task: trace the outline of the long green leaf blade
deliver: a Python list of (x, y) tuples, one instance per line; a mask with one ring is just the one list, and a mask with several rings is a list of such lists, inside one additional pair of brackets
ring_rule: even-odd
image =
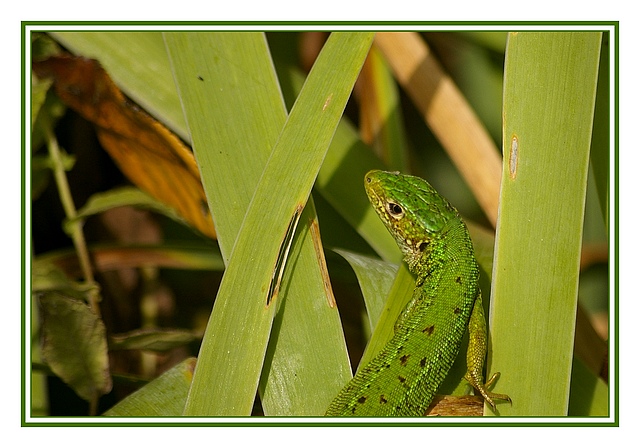
[(489, 372), (500, 371), (502, 376), (496, 387), (497, 392), (510, 394), (514, 405), (499, 405), (501, 415), (566, 415), (569, 398), (576, 313), (579, 266), (586, 187), (601, 33), (516, 33), (509, 36), (505, 68), (503, 145), (504, 149), (503, 179), (494, 265), (491, 307), (491, 349)]
[[(314, 180), (361, 65), (372, 40), (371, 34), (337, 34), (330, 38), (316, 63), (268, 160), (237, 239), (216, 300), (200, 354), (185, 413), (192, 415), (248, 415), (252, 406), (274, 314), (274, 304), (268, 304), (266, 295), (282, 239), (295, 210), (305, 204)], [(197, 35), (167, 34), (167, 42), (180, 88), (189, 87), (183, 82), (185, 78), (201, 76), (204, 86), (209, 74), (207, 63), (215, 65), (220, 60), (204, 58), (198, 74), (191, 71), (178, 73), (184, 67), (193, 68), (192, 61), (183, 66), (179, 58), (194, 50), (185, 47), (197, 41)], [(203, 181), (209, 197), (210, 169), (212, 153), (220, 152), (221, 148), (200, 147), (192, 128), (194, 149), (202, 171)], [(217, 225), (216, 207), (210, 204)]]
[[(400, 252), (393, 238), (384, 226), (371, 206), (365, 194), (363, 184), (365, 174), (372, 169), (386, 169), (381, 160), (360, 140), (358, 132), (350, 122), (347, 117), (343, 117), (338, 127), (317, 178), (315, 188), (384, 260), (396, 263), (400, 262), (401, 258)], [(291, 92), (299, 92), (303, 82), (303, 76), (298, 70), (288, 69), (280, 77), (284, 93)]]

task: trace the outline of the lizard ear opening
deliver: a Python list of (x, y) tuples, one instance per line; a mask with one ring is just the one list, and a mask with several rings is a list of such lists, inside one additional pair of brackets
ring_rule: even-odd
[(388, 202), (386, 205), (386, 209), (389, 214), (392, 217), (398, 219), (402, 218), (404, 215), (404, 209), (398, 204), (392, 202)]

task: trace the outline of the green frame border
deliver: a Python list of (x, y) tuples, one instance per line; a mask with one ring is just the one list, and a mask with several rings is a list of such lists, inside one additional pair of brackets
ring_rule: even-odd
[[(94, 427), (162, 427), (170, 426), (212, 427), (343, 427), (347, 426), (368, 427), (447, 427), (451, 426), (484, 427), (518, 426), (525, 427), (619, 427), (619, 421), (619, 268), (619, 58), (620, 36), (619, 21), (420, 21), (394, 22), (370, 21), (355, 22), (347, 21), (147, 21), (21, 21), (21, 176), (21, 346), (21, 427), (48, 427), (52, 426), (71, 427), (85, 426)], [(77, 27), (78, 32), (93, 26), (108, 27), (139, 27), (141, 32), (146, 27), (224, 27), (245, 27), (273, 31), (304, 31), (306, 27), (321, 27), (328, 31), (333, 30), (349, 31), (363, 28), (374, 29), (378, 26), (395, 26), (404, 31), (427, 31), (424, 27), (460, 27), (456, 31), (463, 31), (468, 27), (498, 27), (505, 28), (552, 27), (569, 31), (579, 27), (599, 28), (612, 32), (614, 46), (612, 54), (615, 73), (611, 80), (614, 84), (614, 107), (609, 110), (613, 115), (613, 135), (614, 147), (610, 149), (610, 159), (613, 163), (614, 178), (610, 180), (609, 199), (614, 208), (608, 212), (614, 216), (613, 239), (609, 228), (609, 244), (614, 243), (614, 265), (609, 264), (609, 273), (613, 283), (614, 296), (610, 306), (615, 307), (609, 322), (614, 321), (614, 395), (613, 411), (608, 418), (614, 417), (612, 422), (590, 421), (603, 419), (603, 417), (501, 417), (497, 419), (484, 419), (480, 422), (458, 417), (442, 417), (436, 422), (429, 419), (423, 423), (395, 421), (389, 418), (339, 422), (333, 420), (324, 422), (315, 417), (204, 417), (198, 418), (184, 417), (138, 418), (90, 417), (32, 417), (27, 421), (26, 399), (30, 397), (26, 392), (25, 376), (31, 373), (26, 370), (26, 338), (27, 324), (25, 320), (27, 283), (31, 286), (31, 278), (27, 279), (26, 262), (32, 258), (26, 254), (26, 233), (27, 227), (25, 210), (28, 177), (26, 171), (26, 113), (30, 109), (26, 102), (30, 97), (26, 90), (26, 39), (31, 27), (41, 27), (51, 31), (68, 26)], [(473, 31), (497, 31), (491, 29)]]

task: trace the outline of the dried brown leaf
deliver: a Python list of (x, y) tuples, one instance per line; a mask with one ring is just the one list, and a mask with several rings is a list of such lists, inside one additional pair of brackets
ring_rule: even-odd
[(63, 102), (96, 126), (100, 142), (126, 176), (135, 184), (157, 199), (177, 210), (188, 222), (205, 235), (215, 238), (215, 231), (200, 178), (200, 174), (193, 154), (185, 144), (165, 127), (127, 99), (96, 60), (79, 57), (58, 56), (33, 63), (33, 70), (39, 78), (53, 78), (55, 92)]

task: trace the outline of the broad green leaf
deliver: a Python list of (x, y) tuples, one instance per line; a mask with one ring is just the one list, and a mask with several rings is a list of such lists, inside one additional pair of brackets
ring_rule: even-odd
[(178, 88), (188, 122), (194, 150), (214, 221), (223, 258), (228, 262), (242, 222), (272, 148), (286, 119), (286, 115), (264, 37), (255, 33), (166, 33), (165, 38)]
[[(276, 144), (277, 133), (282, 129), (274, 119), (284, 116), (284, 110), (274, 109), (274, 100), (264, 99), (263, 93), (273, 90), (273, 78), (264, 78), (272, 69), (270, 60), (257, 70), (255, 65), (265, 61), (264, 42), (262, 36), (242, 33), (180, 34), (168, 33), (166, 37), (194, 143), (194, 148), (219, 234), (224, 256), (233, 249), (204, 339), (186, 409), (186, 414), (207, 415), (247, 415), (251, 409), (276, 306), (267, 302), (267, 293), (280, 246), (295, 210), (305, 203), (371, 40), (372, 35), (338, 34), (330, 38), (314, 67)], [(213, 190), (229, 190), (231, 186), (255, 193), (244, 221), (239, 221), (244, 209), (232, 201), (221, 208), (217, 202), (237, 196), (215, 195)], [(262, 175), (244, 171), (243, 162), (258, 157), (266, 161), (265, 152), (275, 144)], [(294, 282), (304, 282), (294, 276), (303, 272), (296, 261), (290, 287), (286, 273), (282, 289), (288, 293), (280, 307), (289, 308)], [(300, 260), (313, 244), (305, 242), (301, 247), (295, 242), (289, 260)], [(264, 109), (246, 106), (234, 113), (228, 109), (235, 102), (243, 103), (248, 96)], [(299, 233), (305, 235), (314, 211), (308, 208), (301, 218)], [(316, 294), (318, 311), (328, 306), (327, 296)], [(219, 112), (217, 117), (198, 121), (205, 109)], [(332, 397), (328, 396), (316, 403), (313, 413), (319, 413), (319, 406), (325, 406)], [(238, 128), (215, 125), (233, 119)], [(225, 226), (219, 223), (229, 219), (226, 243), (223, 239)], [(328, 387), (323, 388), (333, 394), (341, 386)], [(270, 137), (255, 137), (255, 129)], [(333, 376), (324, 378), (336, 378), (336, 365), (332, 363)], [(232, 130), (239, 132), (238, 137), (226, 134)], [(220, 82), (227, 82), (227, 89), (220, 89)], [(289, 406), (290, 397), (279, 400)], [(224, 217), (229, 212), (237, 216), (232, 219)], [(243, 222), (237, 239), (234, 234)], [(322, 279), (314, 274), (314, 283)], [(228, 144), (216, 145), (221, 139)], [(213, 104), (202, 104), (204, 98)], [(298, 246), (302, 252), (296, 257)], [(309, 285), (309, 274), (304, 278)]]
[(121, 416), (138, 417), (173, 416), (180, 415), (183, 410), (196, 362), (196, 358), (188, 358), (127, 397), (105, 412), (104, 416), (117, 417)]
[(42, 324), (42, 356), (53, 372), (72, 388), (83, 399), (91, 401), (111, 390), (112, 383), (109, 371), (109, 363), (107, 353), (106, 331), (102, 320), (92, 312), (88, 305), (81, 301), (58, 293), (50, 292), (42, 295), (39, 300), (41, 308)]
[(511, 395), (514, 405), (498, 405), (501, 415), (566, 415), (569, 400), (582, 230), (601, 33), (514, 33), (509, 36), (506, 56), (504, 93), (503, 178), (494, 264), (490, 323), (490, 359), (488, 372), (500, 371), (502, 375), (494, 390)]

